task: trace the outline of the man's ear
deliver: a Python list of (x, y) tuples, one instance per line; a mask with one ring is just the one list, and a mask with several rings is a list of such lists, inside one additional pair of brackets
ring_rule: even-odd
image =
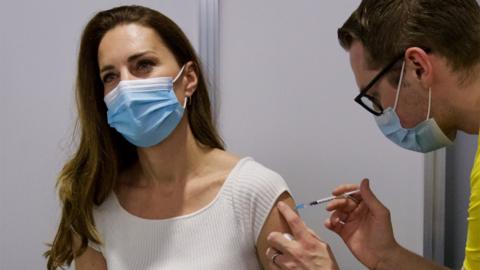
[(411, 47), (406, 50), (405, 55), (407, 66), (413, 67), (414, 77), (422, 84), (424, 88), (428, 89), (431, 87), (433, 78), (433, 72), (432, 63), (430, 60), (430, 56), (422, 49), (418, 47)]
[(185, 74), (183, 80), (184, 78), (185, 84), (185, 96), (187, 97), (191, 97), (194, 93), (197, 88), (198, 84), (198, 69), (196, 65), (193, 61), (190, 61), (185, 64)]

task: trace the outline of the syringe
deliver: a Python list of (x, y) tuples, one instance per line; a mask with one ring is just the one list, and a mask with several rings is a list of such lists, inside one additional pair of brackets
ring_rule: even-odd
[(341, 195), (337, 196), (332, 196), (321, 199), (307, 203), (297, 204), (296, 208), (294, 209), (302, 209), (309, 206), (313, 206), (318, 205), (331, 201), (335, 199), (344, 198), (349, 198), (355, 201), (357, 201), (354, 197), (350, 196), (352, 195), (359, 192), (361, 190), (355, 190), (353, 191), (347, 192)]

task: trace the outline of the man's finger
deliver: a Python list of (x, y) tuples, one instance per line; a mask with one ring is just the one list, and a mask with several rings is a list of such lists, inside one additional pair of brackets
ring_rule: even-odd
[(293, 257), (290, 256), (285, 254), (281, 254), (283, 255), (278, 256), (275, 262), (276, 262), (276, 266), (280, 269), (285, 270), (295, 269), (299, 269), (293, 258)]
[(330, 230), (338, 234), (340, 234), (342, 229), (344, 228), (341, 226), (334, 226), (332, 223), (331, 218), (327, 218), (324, 223), (325, 227)]
[(370, 188), (368, 179), (363, 179), (360, 186), (360, 193), (364, 202), (373, 213), (374, 215), (376, 214), (383, 213), (386, 209), (384, 205), (379, 201), (373, 192)]
[(267, 254), (265, 254), (267, 258), (271, 258), (275, 253), (277, 253), (279, 252), (274, 249), (270, 247), (268, 249), (267, 247), (266, 253)]
[(274, 255), (276, 254), (280, 254), (280, 252), (274, 248), (269, 247), (266, 252), (266, 257), (271, 260)]
[(282, 233), (277, 232), (273, 232), (268, 235), (267, 240), (269, 246), (274, 249), (283, 254), (290, 254), (292, 249), (293, 249), (296, 244), (295, 241), (292, 241), (286, 238)]
[(272, 262), (274, 261), (270, 261), (269, 264), (269, 270), (282, 270), (278, 264), (274, 263)]
[(325, 226), (329, 229), (337, 233), (339, 235), (343, 228), (348, 219), (348, 215), (350, 214), (344, 212), (338, 211), (334, 211), (331, 215), (329, 219), (325, 222)]
[(272, 270), (281, 270), (281, 268), (280, 268), (275, 264), (273, 262), (269, 262), (269, 269)]
[(356, 184), (344, 184), (335, 188), (332, 193), (335, 196), (339, 196), (347, 192), (348, 192), (360, 189), (358, 188), (360, 187)]
[(340, 211), (334, 211), (331, 215), (330, 219), (331, 219), (333, 225), (336, 226), (338, 222), (339, 223), (345, 223), (348, 221), (349, 213), (344, 212)]
[(269, 269), (274, 270), (281, 270), (281, 268), (278, 268), (280, 267), (272, 262), (270, 262), (269, 265)]
[[(279, 254), (281, 253), (273, 248), (268, 248), (266, 252), (266, 257), (268, 258), (269, 262), (269, 269), (281, 269), (277, 264), (273, 262), (273, 257), (275, 254)], [(276, 255), (276, 257), (275, 262), (277, 262), (278, 258), (281, 255)]]
[(355, 201), (351, 199), (347, 198), (339, 198), (329, 202), (326, 208), (327, 211), (340, 210), (344, 212), (351, 212), (357, 208), (359, 204)]
[(308, 233), (308, 228), (303, 221), (289, 206), (284, 203), (280, 201), (277, 206), (278, 209), (285, 219), (291, 230), (295, 239), (303, 239)]

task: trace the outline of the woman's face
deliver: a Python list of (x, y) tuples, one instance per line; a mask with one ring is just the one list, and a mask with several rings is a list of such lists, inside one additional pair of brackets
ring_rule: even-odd
[(116, 87), (120, 81), (142, 79), (154, 77), (175, 77), (180, 69), (173, 54), (164, 44), (162, 40), (159, 36), (153, 29), (132, 23), (133, 24), (120, 25), (107, 32), (99, 44), (98, 55), (98, 62), (100, 73), (100, 77), (104, 86), (104, 96)]

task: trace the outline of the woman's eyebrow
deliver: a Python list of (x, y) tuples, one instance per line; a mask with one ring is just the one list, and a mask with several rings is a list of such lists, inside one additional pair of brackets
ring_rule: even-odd
[(150, 53), (154, 53), (156, 52), (149, 50), (144, 51), (139, 53), (137, 53), (128, 57), (127, 61), (130, 62), (132, 62), (146, 54)]
[[(134, 54), (128, 57), (127, 60), (129, 62), (133, 62), (139, 58), (145, 55), (146, 54), (150, 53), (154, 53), (154, 51), (148, 50), (142, 52)], [(114, 69), (114, 66), (112, 65), (106, 65), (100, 69), (100, 73), (102, 73), (106, 71)]]
[(107, 65), (107, 66), (102, 67), (100, 71), (100, 73), (102, 73), (106, 71), (114, 69), (115, 68), (111, 65)]

